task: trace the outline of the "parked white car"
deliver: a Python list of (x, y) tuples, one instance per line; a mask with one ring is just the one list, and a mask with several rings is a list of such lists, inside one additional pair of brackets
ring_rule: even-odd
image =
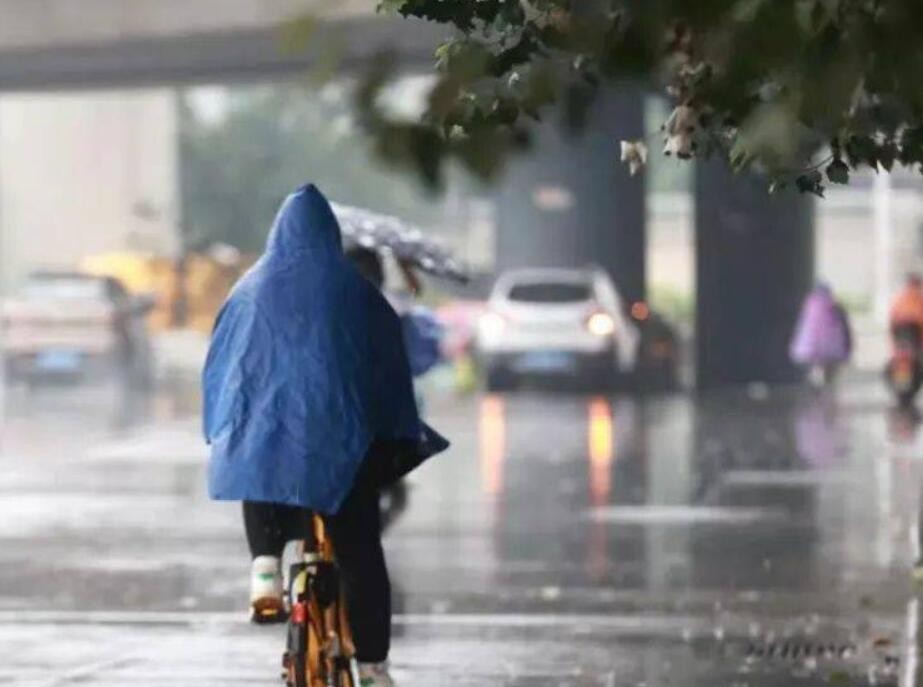
[(145, 319), (153, 306), (153, 300), (147, 297), (130, 295), (119, 281), (114, 278), (67, 272), (38, 272), (31, 275), (11, 296), (0, 303), (0, 333), (4, 340), (3, 360), (7, 380), (29, 381), (45, 377), (73, 378), (97, 376), (113, 371), (126, 375), (129, 382), (148, 383), (152, 365), (152, 346)]
[(639, 330), (627, 315), (621, 299), (610, 277), (600, 269), (525, 269), (506, 272), (496, 282), (486, 310), (478, 322), (477, 349), (485, 369), (488, 389), (509, 388), (521, 377), (548, 375), (584, 380), (601, 385), (611, 384), (617, 377), (630, 375), (635, 369), (640, 339)]

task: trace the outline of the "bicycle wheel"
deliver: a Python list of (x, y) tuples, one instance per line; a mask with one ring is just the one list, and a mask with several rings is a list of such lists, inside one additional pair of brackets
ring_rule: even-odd
[(285, 674), (285, 680), (288, 687), (328, 687), (327, 675), (330, 674), (322, 645), (319, 639), (317, 630), (311, 622), (306, 625), (290, 633), (294, 640), (289, 643), (292, 647), (284, 656), (283, 663)]
[(284, 679), (287, 687), (308, 687), (306, 668), (306, 664), (302, 657), (286, 655), (283, 661), (284, 671)]
[(287, 687), (356, 687), (352, 672), (352, 661), (355, 651), (346, 611), (346, 606), (331, 541), (327, 538), (322, 519), (314, 516), (313, 536), (301, 554), (304, 560), (292, 566), (290, 577), (289, 598), (291, 602), (291, 611), (289, 615), (287, 649), (283, 661)]
[(352, 673), (351, 668), (345, 666), (338, 668), (334, 682), (335, 687), (355, 687), (355, 684)]
[(332, 630), (331, 636), (336, 648), (335, 655), (331, 658), (330, 667), (333, 683), (337, 687), (354, 687), (355, 683), (352, 668), (352, 661), (355, 655), (355, 648), (349, 624), (344, 594), (341, 586), (336, 599), (327, 610), (325, 614), (326, 626)]
[(317, 626), (322, 620), (311, 594), (311, 569), (306, 563), (297, 563), (291, 567), (289, 594), (291, 609), (288, 620), (286, 651), (282, 659), (287, 687), (326, 687), (326, 672), (323, 665), (323, 645), (319, 638), (323, 636), (323, 628)]

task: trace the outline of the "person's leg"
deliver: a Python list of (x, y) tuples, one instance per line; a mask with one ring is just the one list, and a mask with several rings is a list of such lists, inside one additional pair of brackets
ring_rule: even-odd
[(406, 508), (408, 499), (406, 480), (401, 479), (381, 490), (381, 501), (387, 504), (381, 510), (381, 524), (382, 532), (386, 531), (396, 521)]
[(381, 664), (387, 660), (390, 648), (391, 630), (391, 588), (381, 538), (379, 492), (374, 482), (366, 477), (361, 477), (337, 514), (325, 518), (326, 526), (334, 544), (337, 559), (343, 578), (350, 621), (356, 647), (358, 661), (363, 664)]
[(284, 505), (279, 505), (276, 509), (276, 515), (279, 525), (282, 538), (285, 543), (293, 541), (298, 541), (303, 540), (309, 537), (312, 530), (312, 511), (306, 508)]
[(280, 512), (283, 507), (276, 504), (244, 501), (243, 506), (243, 513), (244, 523), (248, 544), (252, 558), (267, 556), (281, 557), (286, 541), (280, 516)]
[(281, 557), (287, 540), (285, 507), (269, 503), (243, 502), (243, 513), (246, 535), (252, 559), (250, 591), (251, 621), (259, 623), (279, 622), (284, 619), (284, 610), (281, 567)]

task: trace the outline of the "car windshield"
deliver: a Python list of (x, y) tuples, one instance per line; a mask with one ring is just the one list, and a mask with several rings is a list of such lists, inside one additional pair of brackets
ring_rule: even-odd
[(514, 301), (532, 303), (546, 303), (561, 304), (585, 302), (592, 299), (591, 288), (589, 284), (580, 282), (533, 282), (516, 284), (510, 290), (508, 296), (509, 300)]
[(21, 294), (26, 298), (42, 300), (47, 299), (88, 300), (105, 300), (106, 296), (105, 283), (101, 280), (76, 277), (65, 277), (33, 277), (24, 284)]

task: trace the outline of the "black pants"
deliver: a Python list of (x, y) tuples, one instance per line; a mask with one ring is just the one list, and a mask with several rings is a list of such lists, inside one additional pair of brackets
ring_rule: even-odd
[[(385, 661), (389, 654), (391, 634), (391, 588), (381, 541), (381, 519), (377, 482), (366, 475), (361, 475), (337, 515), (324, 517), (327, 530), (332, 539), (343, 579), (358, 661), (372, 663)], [(311, 512), (300, 508), (266, 503), (243, 502), (245, 528), (252, 557), (267, 555), (280, 557), (286, 543), (291, 540), (303, 539), (310, 526)]]

